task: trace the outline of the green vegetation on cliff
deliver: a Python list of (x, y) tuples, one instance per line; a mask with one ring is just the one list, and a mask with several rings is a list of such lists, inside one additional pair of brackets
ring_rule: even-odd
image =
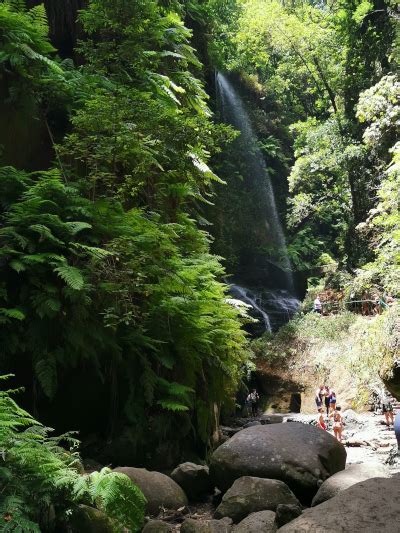
[(143, 517), (143, 497), (124, 477), (105, 471), (81, 477), (78, 457), (60, 445), (76, 444), (68, 434), (54, 440), (36, 419), (60, 432), (79, 429), (87, 453), (104, 462), (167, 468), (193, 453), (204, 458), (214, 442), (222, 406), (234, 405), (235, 392), (254, 353), (264, 365), (284, 365), (287, 372), (310, 373), (315, 380), (329, 373), (331, 358), (336, 356), (349, 376), (355, 373), (360, 392), (378, 375), (388, 381), (397, 357), (398, 305), (371, 320), (343, 310), (333, 316), (301, 315), (273, 337), (248, 342), (242, 325), (247, 319), (227, 295), (226, 274), (237, 274), (240, 255), (245, 270), (253, 253), (267, 276), (274, 276), (265, 266), (273, 224), (260, 224), (259, 191), (246, 189), (245, 162), (236, 149), (244, 139), (211, 110), (215, 105), (214, 67), (233, 80), (246, 105), (266, 170), (271, 177), (288, 240), (288, 251), (304, 294), (307, 283), (316, 290), (333, 289), (338, 300), (400, 294), (400, 155), (398, 138), (400, 86), (396, 71), (399, 46), (396, 0), (279, 1), (275, 0), (127, 0), (49, 1), (0, 0), (0, 374), (13, 374), (16, 386), (23, 386), (20, 409), (7, 391), (0, 393), (0, 451), (6, 458), (0, 470), (0, 513), (9, 531), (45, 531), (57, 527), (48, 514), (55, 512), (57, 520), (81, 503), (97, 507), (113, 520), (115, 530), (138, 529)]
[[(291, 158), (292, 165), (280, 166), (280, 174), (275, 176), (276, 166), (273, 162), (270, 170), (276, 191), (288, 179), (287, 225), (290, 237), (289, 248), (294, 268), (306, 275), (324, 268), (328, 256), (338, 264), (339, 269), (359, 277), (358, 285), (367, 290), (373, 287), (380, 291), (398, 292), (400, 246), (398, 233), (399, 211), (398, 129), (400, 88), (397, 75), (398, 45), (397, 2), (390, 0), (364, 0), (325, 2), (283, 2), (264, 0), (236, 0), (223, 5), (215, 0), (207, 2), (209, 28), (211, 33), (210, 52), (219, 68), (232, 73), (253, 96), (254, 120), (261, 142), (266, 148), (266, 161), (275, 161), (279, 158)], [(265, 142), (271, 134), (279, 142), (275, 146)], [(229, 227), (229, 219), (223, 222)]]
[(159, 453), (181, 453), (176, 441), (185, 438), (198, 445), (202, 454), (207, 447), (221, 403), (230, 399), (247, 356), (245, 340), (237, 310), (225, 301), (225, 287), (220, 281), (224, 273), (217, 257), (209, 255), (209, 235), (197, 226), (198, 203), (208, 201), (210, 183), (218, 179), (207, 166), (208, 154), (217, 152), (227, 130), (210, 122), (204, 89), (196, 75), (201, 67), (177, 8), (160, 6), (156, 1), (126, 2), (119, 0), (92, 1), (78, 17), (85, 33), (78, 50), (83, 64), (75, 67), (70, 60), (58, 61), (48, 40), (44, 7), (25, 10), (22, 2), (0, 2), (2, 52), (0, 56), (4, 95), (17, 110), (21, 93), (30, 97), (29, 111), (47, 129), (55, 164), (41, 170), (3, 166), (0, 170), (1, 208), (1, 367), (33, 393), (33, 410), (59, 429), (93, 430), (110, 439), (128, 427), (130, 461), (144, 461)]

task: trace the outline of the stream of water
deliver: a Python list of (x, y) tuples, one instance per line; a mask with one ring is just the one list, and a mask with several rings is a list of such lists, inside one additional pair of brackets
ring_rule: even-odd
[(231, 125), (241, 132), (241, 143), (245, 148), (241, 153), (248, 174), (251, 178), (253, 185), (262, 197), (263, 204), (264, 218), (260, 223), (266, 229), (274, 254), (267, 262), (279, 266), (284, 283), (285, 289), (275, 290), (271, 288), (251, 289), (232, 283), (230, 292), (235, 297), (252, 306), (255, 314), (267, 332), (275, 329), (290, 319), (299, 307), (299, 301), (294, 295), (294, 286), (291, 265), (287, 250), (285, 237), (279, 217), (272, 185), (267, 169), (264, 157), (259, 147), (257, 138), (243, 100), (228, 78), (221, 73), (217, 73), (216, 80), (218, 104), (222, 120)]

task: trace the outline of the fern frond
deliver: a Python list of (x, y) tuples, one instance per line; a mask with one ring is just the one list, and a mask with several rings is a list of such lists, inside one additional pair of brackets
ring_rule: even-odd
[(47, 357), (36, 362), (35, 367), (35, 374), (40, 384), (43, 391), (49, 399), (53, 398), (57, 388), (57, 369), (56, 362), (54, 357)]
[(15, 309), (0, 308), (0, 314), (8, 318), (16, 319), (17, 320), (21, 321), (25, 319), (25, 315), (21, 310), (14, 308)]
[(179, 412), (187, 411), (189, 410), (188, 406), (181, 404), (178, 403), (172, 400), (160, 400), (156, 402), (159, 405), (164, 409), (170, 411)]
[(75, 290), (81, 290), (84, 286), (84, 279), (82, 274), (80, 270), (76, 267), (65, 265), (54, 268), (54, 272), (58, 274), (66, 283), (69, 287)]
[(99, 472), (95, 472), (89, 475), (89, 490), (94, 502), (96, 502), (98, 508), (102, 510), (109, 516), (118, 522), (122, 527), (129, 528), (133, 531), (138, 531), (143, 524), (146, 499), (138, 487), (124, 474), (117, 472), (112, 472), (109, 468), (104, 468)]

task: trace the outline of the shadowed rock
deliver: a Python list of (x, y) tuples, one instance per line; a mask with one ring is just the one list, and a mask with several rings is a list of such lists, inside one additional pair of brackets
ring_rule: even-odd
[(210, 474), (216, 486), (224, 492), (241, 476), (250, 476), (280, 480), (286, 483), (302, 502), (310, 503), (322, 482), (333, 474), (344, 469), (346, 458), (345, 448), (329, 433), (313, 426), (296, 423), (286, 423), (257, 426), (242, 430), (218, 448), (212, 455), (210, 467)]
[(232, 533), (274, 533), (277, 528), (275, 522), (275, 513), (271, 511), (259, 511), (261, 512), (252, 513), (238, 524), (232, 528)]
[(191, 462), (186, 462), (175, 468), (171, 475), (172, 479), (181, 486), (190, 500), (194, 500), (198, 499), (212, 491), (213, 487), (209, 474), (209, 470), (208, 466), (199, 465)]
[(149, 471), (143, 468), (125, 467), (119, 467), (114, 470), (125, 474), (140, 488), (147, 500), (146, 510), (151, 515), (157, 515), (161, 507), (175, 510), (188, 504), (187, 498), (181, 487), (169, 477), (161, 473), (154, 471)]
[(275, 511), (278, 505), (284, 503), (295, 504), (299, 504), (297, 499), (287, 485), (281, 481), (275, 480), (246, 476), (237, 479), (229, 490), (224, 495), (221, 503), (216, 510), (214, 515), (216, 518), (229, 517), (236, 523), (242, 520), (250, 514), (260, 511)]

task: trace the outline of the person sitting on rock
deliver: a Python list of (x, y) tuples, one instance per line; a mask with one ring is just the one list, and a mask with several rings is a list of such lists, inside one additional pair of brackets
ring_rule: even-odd
[(385, 422), (387, 426), (394, 425), (394, 418), (393, 405), (390, 400), (390, 399), (386, 397), (386, 398), (383, 399), (382, 406), (382, 413), (384, 414), (385, 418)]
[(257, 416), (258, 406), (259, 396), (256, 390), (257, 389), (253, 389), (251, 393), (247, 396), (246, 402), (251, 405), (252, 414), (253, 418)]
[(332, 418), (333, 420), (333, 429), (334, 435), (338, 441), (342, 442), (343, 421), (343, 417), (341, 413), (341, 407), (337, 406), (335, 410), (330, 414), (329, 419)]
[(326, 430), (327, 428), (327, 426), (326, 426), (323, 414), (323, 408), (319, 406), (318, 410), (317, 427), (322, 428), (320, 429)]

